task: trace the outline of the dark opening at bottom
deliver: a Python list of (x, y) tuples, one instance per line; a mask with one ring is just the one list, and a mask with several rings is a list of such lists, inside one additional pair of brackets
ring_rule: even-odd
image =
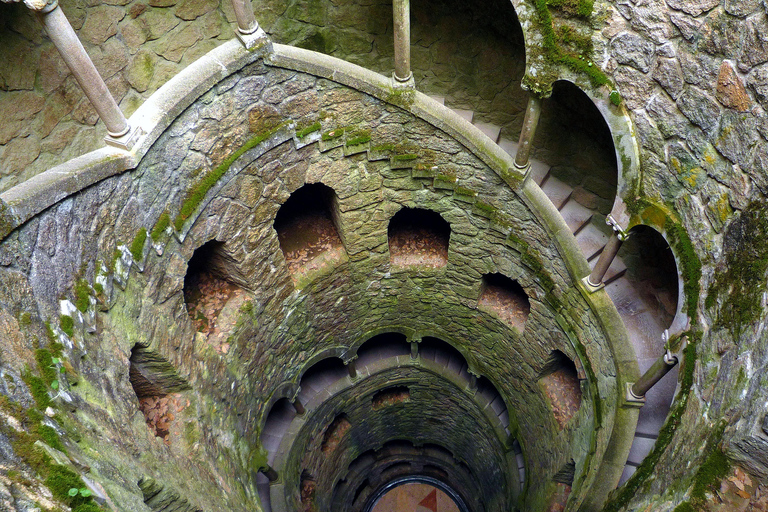
[(424, 510), (429, 510), (435, 512), (470, 512), (466, 505), (459, 495), (446, 484), (436, 479), (424, 476), (406, 476), (394, 480), (385, 485), (372, 495), (363, 510), (365, 512), (398, 512)]

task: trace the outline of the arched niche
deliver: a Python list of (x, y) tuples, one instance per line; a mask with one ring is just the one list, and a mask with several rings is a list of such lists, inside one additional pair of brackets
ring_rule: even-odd
[(438, 365), (458, 375), (468, 383), (470, 379), (468, 360), (457, 349), (450, 344), (438, 338), (426, 336), (422, 338), (419, 344), (419, 356), (424, 360), (434, 361)]
[(578, 205), (590, 211), (604, 216), (611, 212), (616, 197), (619, 172), (613, 134), (601, 112), (590, 97), (577, 86), (565, 79), (554, 82), (551, 96), (543, 101), (540, 120), (534, 144), (534, 158), (545, 162), (549, 168), (547, 175), (535, 177), (538, 183), (560, 211), (573, 231), (578, 227), (569, 222), (570, 209)]
[(514, 328), (519, 332), (523, 331), (531, 309), (528, 295), (518, 282), (500, 273), (484, 274), (482, 280), (481, 291), (478, 300), (478, 307), (482, 310), (492, 312), (498, 316), (500, 320)]
[(277, 212), (274, 223), (281, 249), (290, 273), (303, 275), (322, 267), (329, 263), (338, 261), (347, 256), (338, 229), (338, 207), (336, 194), (331, 188), (321, 183), (314, 183), (305, 185), (293, 192)]
[(539, 384), (550, 403), (554, 417), (559, 429), (563, 429), (578, 411), (582, 400), (582, 394), (578, 371), (575, 363), (561, 351), (555, 349), (549, 355), (540, 373)]
[(320, 393), (348, 375), (347, 369), (342, 360), (336, 357), (330, 357), (321, 360), (315, 363), (302, 374), (299, 384), (300, 390), (298, 396), (302, 404), (306, 404), (313, 398)]
[(187, 265), (187, 271), (184, 279), (183, 294), (188, 313), (197, 331), (207, 335), (214, 330), (219, 315), (229, 300), (239, 295), (243, 295), (242, 281), (235, 264), (226, 251), (224, 243), (216, 240), (210, 240), (195, 250)]
[(358, 348), (356, 364), (360, 367), (368, 365), (382, 359), (410, 354), (410, 345), (405, 335), (394, 332), (388, 332), (376, 335), (369, 339)]
[(447, 265), (449, 244), (451, 231), (449, 223), (442, 218), (437, 212), (419, 208), (403, 208), (391, 218), (388, 228), (388, 233), (390, 260), (393, 267), (418, 267), (437, 268)]

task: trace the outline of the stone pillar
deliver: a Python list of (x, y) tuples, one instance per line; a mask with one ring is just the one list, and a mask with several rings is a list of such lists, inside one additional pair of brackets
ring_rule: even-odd
[(596, 264), (592, 271), (586, 280), (586, 284), (590, 287), (594, 289), (600, 288), (604, 277), (617, 254), (628, 235), (609, 214), (606, 218), (606, 223), (612, 227), (614, 232), (602, 251)]
[(667, 351), (663, 356), (656, 360), (652, 366), (646, 371), (630, 389), (631, 398), (635, 400), (639, 400), (643, 399), (646, 393), (678, 363), (678, 358)]
[(394, 75), (395, 80), (399, 82), (408, 82), (412, 77), (412, 73), (410, 67), (410, 0), (393, 0), (394, 41), (395, 70)]
[(95, 109), (104, 123), (110, 136), (117, 139), (128, 133), (130, 129), (128, 122), (115, 101), (105, 83), (99, 74), (60, 7), (56, 2), (37, 13), (49, 36)]
[(238, 26), (239, 33), (246, 35), (254, 33), (260, 28), (255, 18), (252, 5), (250, 0), (232, 0), (232, 3)]
[(268, 464), (264, 467), (259, 470), (267, 477), (270, 482), (274, 482), (278, 479), (278, 475), (277, 471)]
[(478, 385), (478, 375), (475, 374), (471, 371), (469, 371), (470, 379), (469, 384), (469, 388), (472, 392), (477, 391)]
[(529, 95), (524, 121), (519, 140), (519, 142), (514, 164), (519, 170), (527, 171), (530, 165), (529, 159), (535, 134), (539, 119), (541, 110), (541, 99), (533, 95)]
[(344, 362), (347, 368), (349, 376), (351, 379), (355, 379), (357, 376), (356, 365), (355, 358)]
[(419, 355), (419, 343), (416, 341), (411, 341), (410, 344), (411, 354), (410, 352), (411, 359), (417, 359)]
[(292, 402), (293, 405), (297, 414), (302, 415), (307, 411), (298, 397), (295, 397)]

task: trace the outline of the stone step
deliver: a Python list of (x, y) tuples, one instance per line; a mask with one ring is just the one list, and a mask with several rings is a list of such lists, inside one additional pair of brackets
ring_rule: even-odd
[(576, 234), (591, 219), (593, 212), (577, 202), (570, 198), (560, 210), (561, 215), (572, 233)]
[(428, 95), (430, 98), (442, 105), (445, 105), (445, 98), (444, 96), (436, 95)]
[(482, 122), (478, 121), (473, 123), (476, 127), (492, 140), (494, 143), (498, 142), (501, 129), (501, 127), (490, 123)]
[(451, 110), (464, 119), (470, 123), (474, 122), (473, 121), (474, 113), (472, 110), (458, 109), (451, 109)]
[(513, 158), (514, 158), (517, 152), (518, 143), (519, 142), (504, 138), (500, 138), (498, 141), (498, 144), (502, 150), (503, 150)]
[(560, 209), (571, 196), (573, 189), (568, 185), (554, 177), (550, 176), (544, 183), (541, 188), (556, 208)]
[(595, 218), (594, 214), (590, 222), (590, 223), (580, 230), (576, 238), (577, 243), (585, 257), (588, 261), (596, 257), (602, 250), (608, 240), (608, 236), (599, 228), (595, 224)]

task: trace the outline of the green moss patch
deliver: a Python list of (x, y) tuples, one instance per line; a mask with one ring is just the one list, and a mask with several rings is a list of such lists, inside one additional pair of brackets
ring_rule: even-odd
[(193, 214), (212, 187), (219, 181), (235, 161), (248, 151), (275, 134), (282, 128), (288, 124), (288, 121), (275, 125), (275, 126), (258, 134), (249, 140), (239, 149), (234, 152), (216, 167), (208, 172), (203, 174), (202, 178), (194, 185), (188, 193), (180, 209), (179, 213), (174, 220), (174, 226), (177, 231), (181, 231), (185, 221)]
[[(727, 475), (730, 470), (730, 464), (725, 455), (719, 447), (715, 446), (711, 450), (697, 472), (694, 478), (694, 485), (691, 494), (693, 502), (701, 504), (706, 501), (706, 492), (712, 492), (713, 493), (719, 489), (719, 484), (723, 478)], [(722, 427), (720, 430), (720, 436), (715, 436), (719, 440), (722, 434)]]
[(321, 128), (321, 123), (318, 121), (311, 124), (301, 129), (296, 131), (296, 136), (301, 139), (312, 133), (319, 131)]
[(370, 131), (364, 130), (354, 134), (349, 138), (347, 140), (345, 144), (348, 147), (354, 146), (367, 143), (371, 141), (371, 136)]
[(143, 258), (143, 251), (146, 241), (148, 234), (146, 228), (141, 228), (134, 238), (129, 249), (132, 256), (135, 261), (141, 261)]
[(753, 201), (728, 228), (724, 236), (725, 266), (717, 271), (713, 282), (709, 289), (705, 305), (709, 308), (713, 307), (720, 296), (726, 296), (717, 316), (717, 325), (728, 327), (735, 337), (739, 337), (743, 326), (753, 324), (763, 312), (761, 304), (768, 264), (768, 204)]
[(74, 290), (75, 294), (75, 305), (79, 311), (85, 313), (90, 305), (90, 287), (85, 279), (79, 279), (75, 284)]
[(670, 242), (674, 248), (680, 262), (686, 300), (686, 312), (690, 319), (695, 319), (698, 306), (700, 292), (701, 266), (701, 262), (696, 253), (690, 238), (683, 226), (668, 219), (664, 226), (666, 232)]
[(65, 334), (71, 338), (74, 334), (74, 320), (71, 316), (67, 315), (61, 315), (60, 320), (60, 327)]
[(151, 231), (150, 236), (153, 242), (157, 242), (162, 235), (169, 226), (171, 221), (169, 213), (166, 211), (164, 211), (159, 218), (157, 222)]
[(603, 512), (617, 512), (625, 507), (635, 495), (639, 489), (653, 472), (660, 458), (667, 448), (680, 424), (686, 408), (693, 380), (696, 357), (696, 346), (701, 337), (701, 332), (688, 332), (689, 343), (683, 351), (683, 365), (681, 369), (680, 390), (677, 399), (672, 407), (665, 423), (661, 429), (653, 449), (645, 458), (632, 476), (604, 506)]
[(554, 20), (550, 8), (560, 11), (566, 17), (577, 18), (587, 21), (591, 18), (593, 7), (593, 0), (534, 0), (533, 4), (538, 17), (538, 23), (543, 39), (543, 54), (547, 61), (556, 65), (564, 65), (576, 72), (586, 75), (589, 79), (591, 84), (596, 87), (610, 83), (608, 76), (588, 59), (594, 50), (589, 36), (578, 33), (571, 24)]

